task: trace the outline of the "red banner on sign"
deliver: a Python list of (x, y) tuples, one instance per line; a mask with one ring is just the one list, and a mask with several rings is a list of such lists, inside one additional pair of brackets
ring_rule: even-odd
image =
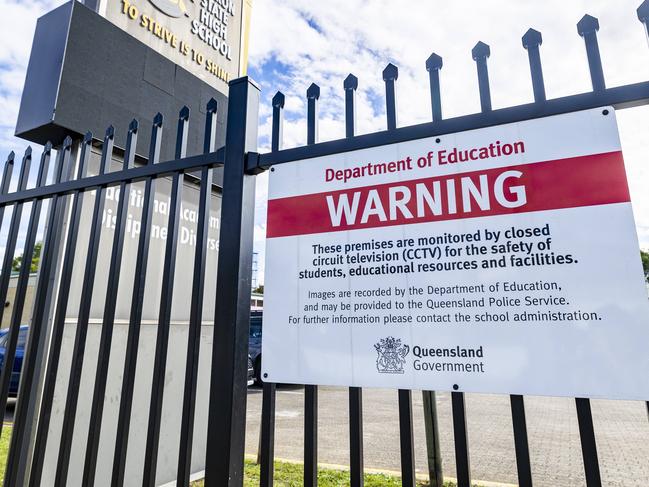
[(268, 201), (267, 237), (269, 238), (439, 221), (619, 203), (630, 201), (622, 153), (614, 152), (482, 170), (428, 178), (275, 199)]

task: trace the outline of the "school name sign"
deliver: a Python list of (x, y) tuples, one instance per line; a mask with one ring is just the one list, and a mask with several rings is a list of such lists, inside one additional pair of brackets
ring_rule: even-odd
[(270, 175), (267, 230), (265, 319), (262, 356), (264, 371), (273, 382), (637, 399), (649, 399), (649, 358), (644, 349), (649, 340), (649, 306), (614, 111), (603, 108), (355, 151), (279, 165)]

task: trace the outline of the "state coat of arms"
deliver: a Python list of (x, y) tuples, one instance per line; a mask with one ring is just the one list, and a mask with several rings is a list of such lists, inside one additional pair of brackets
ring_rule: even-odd
[(390, 336), (381, 340), (374, 345), (378, 355), (376, 362), (378, 373), (403, 374), (404, 372), (403, 367), (406, 361), (405, 358), (409, 351), (409, 346), (401, 343), (401, 339), (398, 339)]

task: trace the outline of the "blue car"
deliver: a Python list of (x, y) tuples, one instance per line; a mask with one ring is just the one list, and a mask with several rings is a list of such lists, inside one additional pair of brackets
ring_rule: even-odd
[[(9, 390), (9, 396), (17, 396), (18, 392), (20, 376), (25, 350), (28, 332), (29, 327), (25, 325), (20, 327), (12, 373)], [(9, 336), (8, 329), (0, 330), (0, 371), (4, 365), (7, 344)]]
[(249, 358), (252, 360), (254, 372), (254, 379), (256, 384), (261, 385), (263, 382), (261, 375), (261, 349), (263, 311), (251, 311), (250, 320), (249, 345)]

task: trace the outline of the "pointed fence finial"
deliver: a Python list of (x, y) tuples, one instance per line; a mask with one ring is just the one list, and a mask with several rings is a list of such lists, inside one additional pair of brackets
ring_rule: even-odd
[(345, 90), (356, 90), (358, 87), (358, 78), (354, 75), (350, 73), (345, 79), (343, 83), (343, 86)]
[(128, 169), (134, 167), (134, 162), (137, 143), (139, 123), (135, 118), (130, 123), (128, 127), (127, 139), (125, 151), (124, 156), (124, 161), (123, 168)]
[(546, 97), (539, 47), (542, 43), (542, 34), (534, 29), (530, 28), (522, 37), (522, 45), (528, 52), (528, 56), (532, 81), (534, 98), (535, 102), (545, 101)]
[(388, 64), (384, 69), (382, 73), (383, 79), (385, 81), (398, 79), (398, 67), (392, 63), (388, 63)]
[(320, 88), (317, 84), (313, 83), (308, 87), (306, 94), (308, 99), (319, 99), (320, 95)]
[(492, 107), (491, 101), (487, 62), (490, 55), (490, 46), (480, 40), (471, 51), (473, 60), (476, 62), (480, 97), (481, 109), (482, 112), (491, 111)]
[(284, 108), (285, 102), (285, 96), (281, 91), (277, 91), (275, 95), (273, 96), (272, 101), (272, 106), (275, 107)]
[(114, 128), (111, 124), (106, 131), (102, 148), (102, 151), (99, 174), (103, 174), (107, 172), (110, 162), (112, 158), (114, 139)]
[(87, 167), (90, 154), (90, 148), (93, 139), (93, 135), (91, 131), (87, 131), (85, 135), (82, 143), (77, 171), (77, 179), (83, 178)]
[(438, 121), (442, 119), (441, 93), (439, 72), (443, 65), (443, 60), (441, 56), (433, 52), (426, 61), (425, 65), (429, 75), (429, 84), (431, 100), (432, 118), (433, 121)]
[(587, 14), (583, 16), (581, 20), (577, 23), (577, 29), (580, 36), (584, 38), (586, 49), (593, 91), (602, 91), (606, 89), (605, 82), (597, 38), (597, 32), (599, 29), (599, 24), (598, 19)]
[(148, 157), (147, 164), (155, 164), (159, 162), (164, 117), (159, 111), (154, 117), (152, 121), (152, 126)]
[(187, 143), (188, 137), (188, 127), (190, 114), (190, 110), (188, 106), (183, 106), (179, 113), (177, 132), (176, 148), (175, 153), (175, 158), (178, 159), (184, 158), (186, 154)]
[(216, 99), (212, 98), (208, 102), (206, 108), (205, 134), (204, 143), (204, 153), (210, 153), (216, 151), (216, 135), (217, 123), (218, 104)]
[(649, 0), (646, 0), (642, 2), (642, 4), (636, 9), (638, 19), (642, 22), (645, 26), (646, 27), (649, 20)]

